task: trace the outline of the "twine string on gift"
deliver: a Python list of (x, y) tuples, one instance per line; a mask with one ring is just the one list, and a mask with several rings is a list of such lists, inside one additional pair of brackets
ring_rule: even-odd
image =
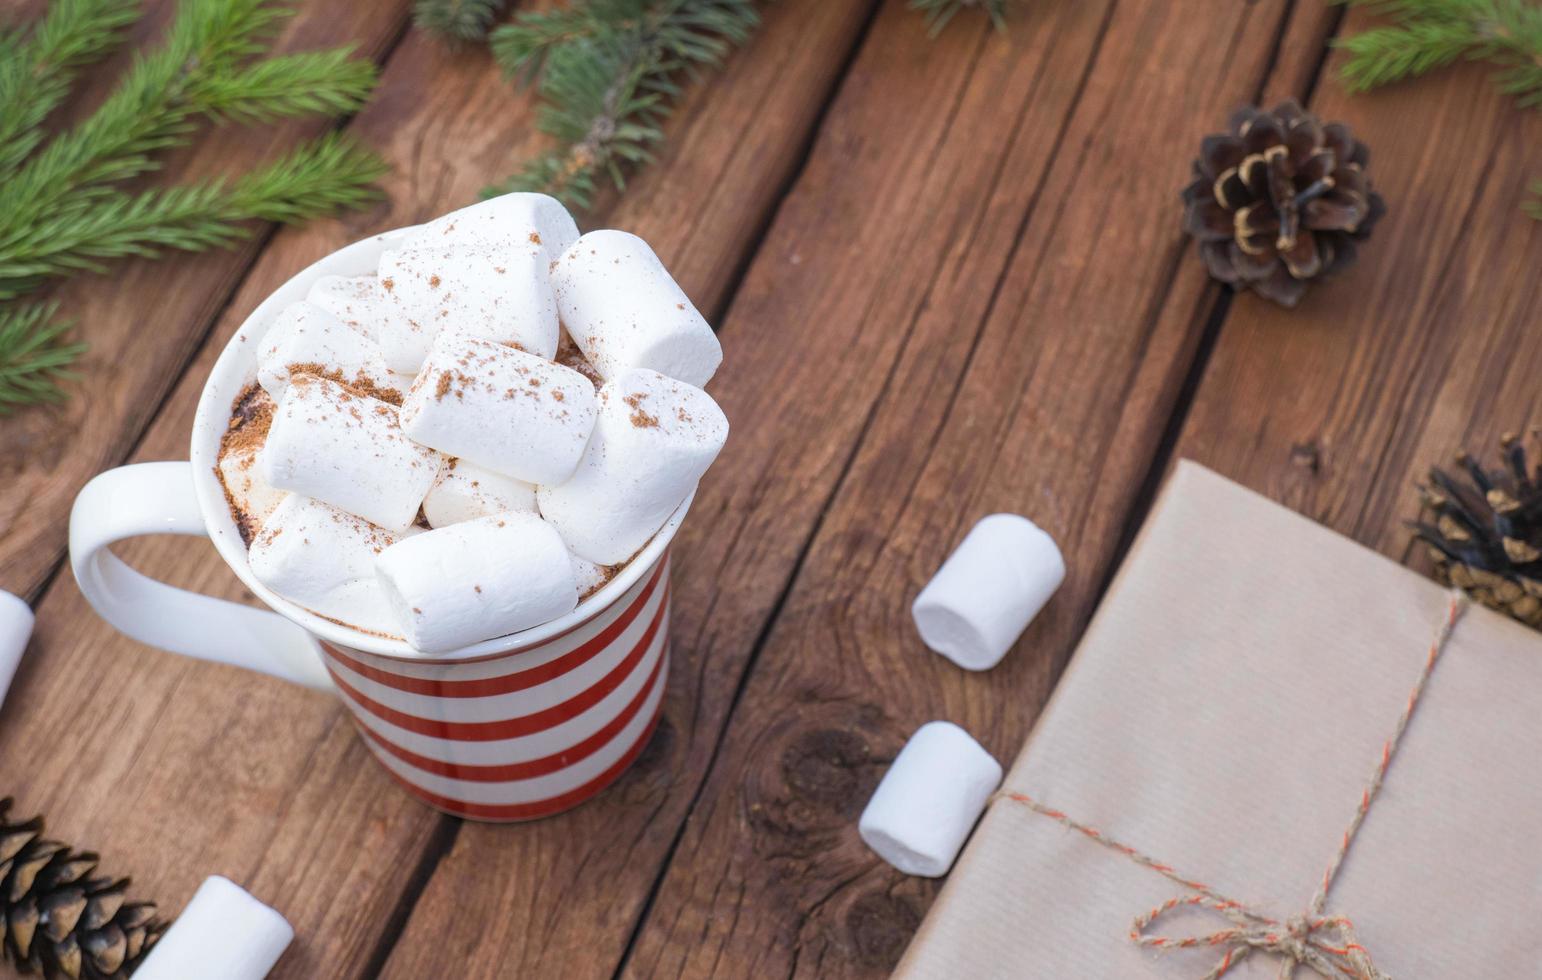
[[(1202, 979), (1217, 980), (1255, 951), (1282, 958), (1279, 980), (1289, 980), (1301, 965), (1330, 980), (1391, 980), (1374, 966), (1369, 952), (1358, 942), (1352, 922), (1344, 915), (1324, 915), (1329, 892), (1370, 809), (1379, 794), (1415, 710), (1468, 602), (1460, 592), (1451, 592), (1448, 609), (1391, 736), (1384, 743), (1376, 766), (1361, 796), (1353, 816), (1304, 913), (1280, 920), (1227, 896), (1160, 861), (1020, 792), (1002, 790), (995, 795), (1055, 820), (1105, 848), (1113, 850), (1181, 885), (1187, 891), (1136, 918), (1129, 934), (1133, 943), (1164, 950), (1209, 947), (1224, 950), (1223, 957)], [(1224, 918), (1231, 924), (1210, 934), (1172, 938), (1148, 933), (1162, 917), (1183, 909), (1207, 910)]]

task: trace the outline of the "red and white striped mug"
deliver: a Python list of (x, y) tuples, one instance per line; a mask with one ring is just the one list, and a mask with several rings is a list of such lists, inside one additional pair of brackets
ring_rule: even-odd
[[(83, 594), (103, 618), (129, 637), (172, 652), (254, 669), (302, 684), (339, 692), (374, 755), (409, 793), (450, 814), (488, 821), (526, 820), (561, 812), (593, 796), (620, 775), (644, 748), (658, 719), (668, 672), (669, 546), (691, 502), (686, 500), (639, 556), (570, 614), (535, 628), (429, 658), (403, 642), (357, 631), (310, 612), (269, 590), (253, 576), (215, 471), (219, 442), (237, 396), (256, 376), (256, 344), (280, 309), (304, 297), (313, 282), (324, 275), (356, 276), (374, 272), (380, 256), (411, 229), (402, 229), (359, 242), (322, 259), (284, 284), (251, 314), (223, 351), (200, 397), (188, 461), (132, 465), (105, 472), (86, 485), (75, 501), (70, 523), (70, 562)], [(234, 573), (272, 612), (185, 591), (148, 578), (113, 555), (108, 546), (124, 538), (157, 533), (207, 535)]]

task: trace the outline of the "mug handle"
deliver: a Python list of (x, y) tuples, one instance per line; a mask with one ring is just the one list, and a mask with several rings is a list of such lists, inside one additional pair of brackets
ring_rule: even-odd
[(173, 587), (141, 574), (111, 552), (108, 545), (124, 539), (147, 534), (208, 535), (198, 504), (190, 462), (139, 463), (103, 472), (91, 480), (76, 497), (70, 517), (69, 544), (71, 566), (83, 595), (105, 621), (134, 640), (182, 655), (247, 668), (318, 690), (334, 689), (323, 666), (318, 643), (306, 630), (275, 613)]

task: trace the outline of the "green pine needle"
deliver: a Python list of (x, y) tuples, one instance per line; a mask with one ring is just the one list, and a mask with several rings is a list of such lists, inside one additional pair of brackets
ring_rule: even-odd
[(568, 9), (522, 13), (490, 35), (494, 56), (507, 75), (536, 84), (543, 99), (536, 126), (559, 143), (558, 149), (533, 160), (502, 184), (486, 189), (485, 197), (514, 190), (540, 190), (579, 208), (588, 208), (602, 179), (622, 189), (628, 169), (650, 162), (653, 147), (663, 140), (663, 126), (679, 93), (678, 76), (719, 65), (731, 49), (748, 39), (760, 22), (752, 0), (576, 0)]
[(504, 6), (504, 0), (416, 0), (414, 7), (414, 21), (417, 26), (453, 43), (474, 42), (483, 40)]
[(228, 245), (248, 236), (250, 220), (293, 223), (342, 209), (359, 207), (379, 195), (373, 185), (387, 170), (380, 156), (349, 138), (333, 134), (308, 143), (266, 167), (228, 183), (223, 180), (133, 194), (117, 191), (62, 214), (49, 223), (46, 234), (30, 234), (11, 249), (0, 249), (0, 301), (14, 299), (49, 278), (83, 271), (102, 272), (104, 261), (128, 257), (157, 257), (164, 249), (199, 251)]
[[(1485, 61), (1500, 68), (1494, 79), (1501, 92), (1514, 96), (1521, 107), (1542, 106), (1542, 6), (1530, 0), (1337, 0), (1348, 5), (1367, 7), (1389, 17), (1393, 23), (1365, 30), (1335, 42), (1348, 54), (1339, 71), (1349, 91), (1363, 91), (1396, 81), (1416, 77), (1461, 60)], [(1532, 184), (1532, 199), (1522, 206), (1527, 214), (1542, 221), (1542, 182)]]
[(374, 87), (378, 72), (373, 62), (352, 59), (352, 46), (335, 49), (273, 56), (226, 75), (208, 78), (195, 93), (198, 111), (213, 118), (234, 120), (245, 123), (268, 122), (281, 118), (311, 115), (343, 115), (359, 109)]
[(67, 367), (86, 349), (84, 344), (66, 342), (63, 337), (72, 324), (54, 320), (55, 304), (34, 304), (0, 309), (0, 417), (19, 407), (59, 401), (65, 397), (59, 383), (74, 377)]
[(909, 8), (923, 13), (929, 26), (931, 35), (936, 37), (958, 13), (966, 10), (977, 9), (983, 10), (997, 30), (1005, 30), (1005, 14), (1006, 0), (909, 0)]
[(1542, 96), (1542, 8), (1529, 0), (1341, 0), (1352, 6), (1365, 6), (1389, 17), (1393, 24), (1366, 30), (1336, 42), (1349, 54), (1340, 71), (1350, 91), (1361, 91), (1426, 73), (1463, 59), (1487, 61), (1501, 67), (1500, 88), (1521, 98), (1523, 104), (1535, 104)]
[(227, 245), (249, 234), (255, 221), (294, 222), (370, 201), (385, 167), (379, 156), (347, 138), (332, 134), (303, 145), (265, 167), (229, 178), (173, 187), (127, 190), (121, 183), (157, 168), (159, 151), (186, 143), (201, 121), (263, 123), (283, 118), (350, 113), (362, 105), (376, 82), (376, 68), (344, 48), (269, 56), (274, 28), (292, 11), (264, 0), (182, 0), (161, 44), (134, 60), (112, 93), (88, 118), (44, 143), (42, 124), (65, 97), (78, 68), (110, 52), (138, 15), (137, 0), (54, 0), (48, 12), (30, 31), (0, 29), (0, 305), (0, 337), (0, 409), (58, 399), (66, 367), (82, 348), (61, 339), (67, 325), (53, 321), (53, 307), (10, 303), (48, 280), (102, 269), (107, 261), (130, 256), (153, 257), (167, 250), (197, 251)]
[(8, 37), (9, 50), (0, 50), (0, 176), (9, 176), (42, 140), (41, 124), (66, 96), (78, 69), (105, 56), (121, 42), (124, 29), (138, 18), (138, 0), (56, 0), (26, 39), (16, 35)]

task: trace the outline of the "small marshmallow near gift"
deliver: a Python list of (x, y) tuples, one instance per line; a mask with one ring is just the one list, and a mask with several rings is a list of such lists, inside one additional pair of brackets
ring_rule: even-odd
[[(966, 670), (987, 670), (999, 662), (1064, 580), (1065, 563), (1053, 539), (1029, 520), (1014, 514), (993, 514), (978, 522), (916, 599), (912, 613), (926, 645)], [(892, 764), (859, 819), (859, 834), (873, 851), (903, 873), (931, 877), (946, 874), (1001, 781), (1003, 769), (966, 731), (948, 722), (935, 721), (918, 728)]]
[[(703, 386), (722, 360), (716, 337), (646, 242), (620, 231), (582, 236), (561, 204), (541, 194), (511, 194), (448, 214), (416, 229), (381, 259), (375, 276), (319, 279), (304, 301), (282, 311), (259, 342), (258, 380), (272, 399), (258, 449), (246, 438), (222, 451), (219, 472), (239, 524), (254, 527), (247, 556), (256, 578), (284, 598), (338, 623), (405, 641), (423, 653), (441, 653), (529, 628), (565, 615), (647, 545), (689, 496), (726, 441), (728, 421)], [(586, 358), (575, 371), (571, 351), (557, 364), (564, 323)]]

